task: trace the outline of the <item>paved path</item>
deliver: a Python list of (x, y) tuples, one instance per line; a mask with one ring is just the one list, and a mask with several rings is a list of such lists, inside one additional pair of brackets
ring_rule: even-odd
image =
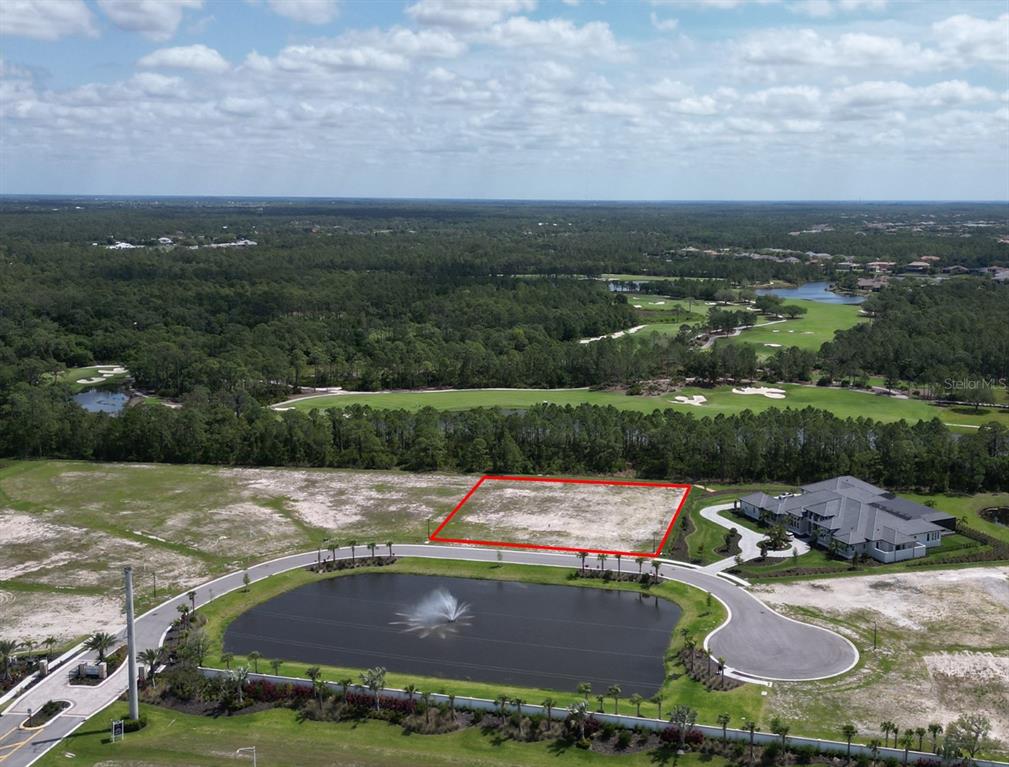
[[(759, 542), (767, 537), (763, 534), (754, 531), (735, 521), (722, 516), (721, 512), (730, 510), (734, 507), (734, 503), (727, 503), (710, 506), (702, 509), (699, 514), (704, 518), (727, 529), (735, 528), (741, 537), (738, 543), (740, 550), (740, 556), (743, 561), (749, 561), (760, 557)], [(792, 556), (793, 548), (799, 556), (809, 552), (809, 544), (793, 538), (792, 547), (779, 551), (768, 551), (767, 557), (780, 558)], [(705, 572), (716, 573), (729, 569), (735, 565), (735, 555), (718, 561), (702, 568)]]
[[(706, 638), (704, 644), (715, 657), (722, 657), (731, 671), (764, 679), (805, 680), (837, 675), (849, 669), (858, 661), (858, 653), (849, 641), (830, 631), (792, 620), (773, 611), (744, 589), (724, 577), (663, 561), (660, 576), (707, 590), (730, 610), (730, 619)], [(127, 688), (127, 667), (125, 663), (100, 686), (92, 687), (72, 686), (67, 683), (67, 669), (81, 661), (76, 658), (58, 669), (12, 704), (0, 718), (0, 767), (26, 767), (118, 697)], [(395, 555), (552, 566), (577, 567), (580, 560), (573, 554), (422, 544), (393, 545)], [(189, 601), (184, 593), (169, 600), (136, 619), (135, 627), (138, 649), (158, 647), (173, 620), (178, 617), (177, 606)], [(250, 567), (247, 572), (253, 581), (316, 562), (317, 551), (291, 555)], [(36, 710), (50, 700), (69, 700), (74, 705), (41, 730), (29, 731), (18, 729), (29, 708)], [(234, 572), (195, 588), (197, 607), (243, 586), (243, 571)], [(109, 728), (109, 722), (94, 720), (87, 727), (102, 730)], [(349, 549), (337, 551), (340, 557), (350, 557)], [(612, 558), (605, 566), (615, 568)]]

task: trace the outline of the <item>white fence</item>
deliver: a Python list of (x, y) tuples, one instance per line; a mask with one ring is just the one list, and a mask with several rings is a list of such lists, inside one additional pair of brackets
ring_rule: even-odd
[[(600, 722), (610, 722), (622, 727), (661, 731), (672, 725), (668, 720), (654, 719), (629, 715), (594, 712), (593, 716)], [(785, 738), (788, 747), (813, 747), (822, 752), (846, 754), (848, 747), (845, 742), (794, 736)], [(496, 712), (500, 710), (499, 704), (493, 700), (464, 696), (455, 696), (454, 705), (459, 708)], [(262, 681), (308, 688), (312, 687), (312, 680), (249, 672), (248, 681)], [(896, 758), (900, 764), (904, 764), (905, 754), (904, 749), (880, 747), (876, 752), (878, 759)], [(748, 730), (728, 728), (724, 733), (727, 739), (749, 744), (751, 736)], [(782, 741), (778, 735), (758, 731), (752, 735), (754, 744), (765, 744)], [(693, 725), (707, 738), (721, 739), (723, 732), (719, 726)], [(907, 756), (908, 763), (913, 765), (918, 758), (936, 761), (940, 758), (935, 753), (910, 750)], [(523, 702), (521, 711), (525, 714), (547, 716), (544, 706)], [(200, 667), (200, 671), (206, 678), (218, 678), (230, 676), (227, 670)], [(406, 700), (410, 695), (402, 690), (385, 687), (380, 695)], [(850, 749), (853, 756), (861, 754), (872, 757), (873, 751), (868, 746), (852, 743)], [(978, 759), (973, 762), (978, 767), (1009, 767), (1009, 763)], [(551, 712), (551, 719), (565, 720), (569, 712), (562, 706), (555, 706)], [(432, 704), (449, 704), (449, 695), (431, 692), (430, 697)], [(342, 686), (333, 682), (325, 682), (326, 687), (333, 692), (342, 692)], [(360, 685), (349, 685), (354, 691), (371, 694), (368, 689)], [(510, 702), (505, 709), (514, 712), (517, 708)]]

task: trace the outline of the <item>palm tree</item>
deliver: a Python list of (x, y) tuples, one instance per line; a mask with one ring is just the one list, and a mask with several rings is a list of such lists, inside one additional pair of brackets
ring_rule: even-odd
[(386, 674), (386, 669), (380, 666), (371, 669), (367, 669), (361, 675), (362, 681), (366, 687), (373, 692), (375, 700), (375, 705), (377, 711), (380, 707), (380, 700), (379, 693), (385, 688)]
[(153, 680), (155, 675), (155, 671), (162, 658), (162, 653), (160, 648), (149, 648), (142, 651), (137, 655), (137, 659), (147, 666), (148, 676), (148, 680)]
[(924, 737), (927, 731), (924, 727), (919, 726), (914, 729), (914, 734), (918, 739), (918, 751), (922, 751)]
[(258, 651), (252, 650), (254, 651), (249, 652), (247, 657), (249, 661), (253, 663), (254, 672), (258, 674), (258, 661), (262, 658), (262, 654)]
[(455, 707), (456, 699), (456, 695), (453, 693), (448, 693), (447, 698), (451, 713), (454, 719), (456, 711)]
[(386, 545), (388, 551), (388, 555), (391, 559), (392, 558), (393, 554), (393, 542), (391, 541), (387, 541), (385, 545)]
[(660, 693), (658, 693), (651, 698), (652, 702), (656, 703), (658, 711), (657, 715), (657, 719), (662, 719), (662, 709), (663, 701)]
[(880, 730), (884, 734), (883, 745), (885, 748), (888, 744), (889, 740), (889, 734), (895, 730), (895, 724), (888, 720), (886, 720), (880, 723)]
[(413, 697), (418, 693), (418, 688), (413, 684), (409, 684), (404, 686), (403, 691), (408, 695), (408, 699), (411, 704), (413, 703)]
[(943, 733), (943, 728), (942, 724), (933, 722), (928, 725), (927, 729), (931, 737), (932, 751), (935, 754), (937, 745), (937, 737)]
[(619, 580), (621, 573), (621, 566), (622, 554), (615, 554), (614, 557), (616, 561), (617, 565), (618, 579)]
[(611, 685), (607, 691), (607, 696), (613, 698), (614, 702), (614, 714), (617, 715), (619, 714), (618, 708), (619, 700), (622, 690), (619, 685)]
[(717, 658), (718, 666), (718, 671), (720, 678), (724, 680), (725, 661), (724, 657), (720, 656)]
[(604, 553), (597, 554), (597, 559), (599, 563), (599, 568), (601, 574), (604, 569), (604, 566), (608, 555)]
[(857, 728), (853, 725), (849, 723), (842, 726), (840, 732), (845, 739), (847, 744), (847, 758), (850, 762), (850, 757), (851, 741), (858, 732)]
[(776, 717), (771, 721), (770, 726), (771, 732), (777, 735), (781, 738), (781, 744), (783, 751), (786, 745), (786, 739), (790, 728), (786, 724)]
[(348, 689), (351, 683), (352, 683), (352, 679), (348, 678), (343, 678), (338, 681), (342, 689), (342, 693), (344, 700), (346, 700)]
[(371, 557), (374, 561), (375, 558), (375, 552), (377, 547), (377, 543), (371, 542), (367, 544), (367, 548), (370, 550)]
[(516, 710), (521, 721), (522, 711), (522, 707), (525, 701), (521, 697), (516, 697), (511, 701), (516, 708)]
[(279, 671), (282, 664), (282, 660), (274, 658), (269, 660), (269, 664), (274, 675), (279, 675)]
[(635, 558), (635, 561), (639, 568), (639, 578), (642, 574), (643, 564), (647, 561), (645, 557), (640, 556)]
[(722, 739), (723, 743), (725, 743), (727, 739), (727, 727), (731, 719), (731, 715), (723, 712), (717, 716), (717, 723), (721, 726), (723, 734)]
[(873, 738), (875, 739), (870, 740), (868, 745), (872, 755), (872, 759), (874, 766), (878, 759), (879, 751), (881, 744), (880, 740), (877, 738)]
[(426, 723), (430, 723), (431, 704), (430, 706), (431, 694), (429, 691), (424, 691), (420, 694), (420, 698), (425, 708), (424, 718)]
[(587, 702), (592, 691), (592, 686), (590, 682), (583, 682), (578, 685), (577, 689), (577, 693), (583, 696), (584, 700)]
[(589, 552), (584, 551), (580, 551), (575, 554), (580, 559), (580, 568), (583, 572), (585, 568), (585, 563)]
[(510, 699), (506, 694), (502, 694), (497, 696), (496, 700), (501, 716), (503, 717)]
[(313, 689), (316, 693), (317, 701), (320, 706), (322, 702), (321, 697), (321, 690), (318, 686), (318, 683), (321, 677), (321, 669), (317, 666), (313, 666), (306, 669), (305, 674), (312, 682)]
[(184, 626), (188, 626), (189, 621), (190, 605), (182, 603), (178, 605), (176, 609), (180, 614), (181, 620)]
[(754, 738), (755, 731), (759, 727), (758, 723), (752, 720), (747, 720), (744, 725), (744, 729), (748, 730), (750, 736), (749, 741), (749, 760), (752, 765), (753, 760)]
[(47, 660), (51, 660), (54, 648), (58, 643), (58, 641), (56, 637), (50, 635), (43, 640), (42, 645), (46, 648), (47, 656)]
[(914, 732), (910, 729), (906, 729), (900, 740), (900, 744), (904, 749), (904, 765), (907, 765), (910, 750), (914, 744)]
[(244, 667), (239, 667), (233, 671), (229, 672), (230, 677), (235, 684), (239, 702), (241, 705), (244, 701), (244, 685), (248, 677), (249, 672), (248, 668), (243, 666)]
[(669, 720), (678, 727), (679, 733), (679, 743), (681, 748), (683, 747), (687, 732), (696, 722), (697, 712), (693, 709), (685, 705), (679, 705), (674, 708)]
[(556, 704), (556, 702), (553, 698), (549, 697), (543, 701), (541, 705), (546, 710), (546, 716), (548, 721), (552, 720), (552, 712), (553, 708)]
[(5, 639), (0, 639), (0, 662), (3, 668), (4, 680), (9, 681), (13, 678), (11, 672), (14, 660), (14, 654), (20, 644), (15, 640)]
[(223, 652), (220, 657), (222, 663), (226, 669), (230, 670), (231, 662), (233, 661), (234, 657), (233, 653), (229, 652)]
[(634, 693), (629, 699), (630, 703), (636, 707), (636, 716), (640, 718), (641, 716), (640, 708), (642, 703), (646, 700), (644, 697), (637, 693)]
[(331, 542), (328, 548), (331, 554), (332, 561), (333, 561), (335, 567), (336, 556), (339, 546), (338, 542)]
[(597, 701), (598, 709), (598, 713), (604, 713), (604, 708), (605, 694), (597, 694), (595, 697)]
[(659, 571), (661, 567), (661, 563), (657, 560), (653, 560), (651, 564), (653, 571), (653, 578), (655, 583), (659, 583)]
[(576, 725), (578, 729), (580, 739), (584, 739), (585, 735), (585, 724), (589, 716), (587, 701), (583, 700), (573, 702), (569, 707), (569, 717)]
[(357, 540), (350, 540), (347, 544), (351, 547), (352, 553), (352, 567), (356, 562), (356, 550)]
[(687, 651), (687, 662), (689, 666), (689, 671), (694, 672), (694, 657), (696, 645), (696, 640), (692, 637), (687, 637), (684, 642), (685, 648)]
[(110, 634), (106, 632), (95, 632), (87, 641), (85, 645), (87, 649), (98, 653), (98, 660), (100, 663), (105, 661), (105, 654), (115, 642), (115, 638)]
[(197, 594), (196, 590), (191, 590), (187, 593), (187, 597), (189, 598), (191, 606), (191, 612), (195, 614), (196, 608), (195, 602)]

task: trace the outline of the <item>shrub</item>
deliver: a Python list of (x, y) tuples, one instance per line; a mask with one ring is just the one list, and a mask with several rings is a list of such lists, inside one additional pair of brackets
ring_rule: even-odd
[(621, 730), (616, 741), (616, 749), (623, 750), (630, 746), (632, 738), (632, 733), (626, 730)]
[(781, 748), (778, 742), (773, 742), (764, 747), (761, 757), (761, 764), (766, 765), (772, 765), (776, 763), (781, 752)]
[(686, 745), (696, 748), (704, 743), (704, 736), (702, 732), (696, 729), (692, 729), (687, 732), (684, 740)]
[(615, 733), (617, 728), (615, 724), (611, 722), (606, 722), (601, 725), (599, 736), (600, 739), (606, 741), (610, 739)]
[(147, 714), (141, 713), (137, 719), (130, 719), (128, 718), (123, 720), (123, 732), (126, 733), (136, 732), (146, 727), (148, 723)]

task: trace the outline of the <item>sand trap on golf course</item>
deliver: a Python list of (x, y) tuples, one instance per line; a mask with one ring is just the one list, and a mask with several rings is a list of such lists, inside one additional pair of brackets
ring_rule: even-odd
[(776, 343), (764, 343), (764, 346), (767, 347), (778, 348), (782, 347), (782, 344)]
[(775, 399), (784, 399), (787, 393), (781, 389), (770, 387), (744, 387), (742, 388), (733, 388), (732, 391), (734, 394), (747, 395), (762, 395), (768, 398)]
[(702, 406), (707, 401), (705, 395), (696, 395), (690, 396), (678, 395), (673, 398), (677, 403), (696, 406)]

